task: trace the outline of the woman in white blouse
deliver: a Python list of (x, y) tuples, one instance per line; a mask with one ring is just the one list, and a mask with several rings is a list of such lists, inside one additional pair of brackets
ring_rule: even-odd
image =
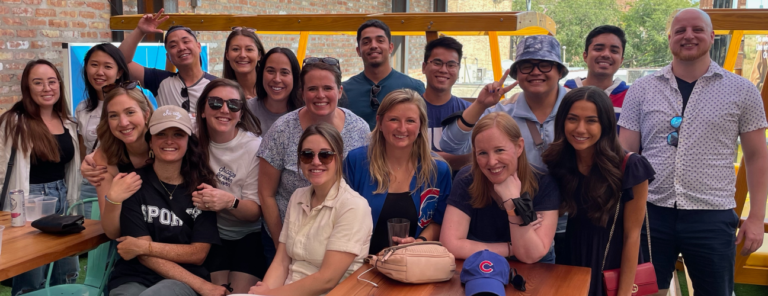
[(296, 190), (290, 198), (284, 224), (279, 239), (277, 253), (263, 281), (258, 283), (250, 289), (250, 294), (277, 295), (320, 295), (326, 293), (362, 265), (363, 259), (367, 255), (372, 231), (372, 221), (370, 208), (367, 201), (347, 185), (342, 176), (343, 140), (337, 129), (330, 124), (320, 123), (308, 127), (302, 134), (297, 151), (300, 169), (311, 185)]

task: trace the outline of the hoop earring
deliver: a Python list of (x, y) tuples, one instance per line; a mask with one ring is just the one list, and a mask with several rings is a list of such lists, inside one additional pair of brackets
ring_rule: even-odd
[(155, 158), (155, 156), (153, 152), (154, 151), (150, 149), (148, 154), (149, 158)]

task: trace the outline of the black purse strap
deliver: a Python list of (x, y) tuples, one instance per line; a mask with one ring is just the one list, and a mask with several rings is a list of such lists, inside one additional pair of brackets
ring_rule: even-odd
[(12, 170), (14, 163), (16, 154), (16, 150), (15, 147), (14, 147), (9, 158), (4, 181), (2, 188), (2, 192), (0, 194), (0, 210), (5, 204), (6, 196), (8, 193), (8, 189), (11, 173), (12, 175)]

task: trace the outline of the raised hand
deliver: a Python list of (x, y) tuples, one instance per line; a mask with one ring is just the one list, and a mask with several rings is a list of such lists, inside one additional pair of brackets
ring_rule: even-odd
[(163, 15), (164, 9), (161, 8), (156, 14), (145, 14), (140, 20), (136, 28), (145, 34), (158, 33), (163, 33), (163, 31), (156, 28), (170, 17)]
[(93, 153), (86, 156), (81, 164), (81, 175), (93, 185), (93, 186), (98, 187), (104, 179), (102, 175), (107, 172), (107, 166), (97, 166), (93, 158)]
[(486, 85), (480, 92), (475, 102), (481, 105), (486, 108), (492, 107), (500, 101), (501, 97), (512, 89), (518, 84), (517, 81), (506, 87), (503, 86), (503, 84), (506, 80), (510, 71), (508, 68), (500, 80)]
[(521, 182), (516, 172), (503, 181), (503, 182), (498, 184), (494, 184), (494, 190), (499, 196), (504, 207), (510, 210), (513, 209), (513, 202), (508, 199), (520, 198)]

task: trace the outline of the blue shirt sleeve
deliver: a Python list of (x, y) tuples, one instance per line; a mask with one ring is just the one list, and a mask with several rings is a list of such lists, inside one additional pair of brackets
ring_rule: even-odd
[(167, 71), (153, 68), (145, 67), (144, 70), (144, 83), (143, 87), (148, 90), (157, 98), (159, 87), (162, 81), (167, 78), (171, 76), (172, 73)]
[(446, 201), (447, 205), (453, 206), (471, 217), (472, 215), (472, 207), (470, 203), (471, 197), (468, 191), (468, 189), (473, 180), (471, 172), (471, 167), (465, 167), (456, 174), (451, 191)]
[(452, 187), (452, 172), (448, 165), (444, 161), (436, 160), (438, 171), (438, 176), (437, 185), (440, 190), (440, 194), (433, 219), (433, 223), (442, 224), (443, 222), (445, 211), (447, 207), (447, 200), (451, 193)]

